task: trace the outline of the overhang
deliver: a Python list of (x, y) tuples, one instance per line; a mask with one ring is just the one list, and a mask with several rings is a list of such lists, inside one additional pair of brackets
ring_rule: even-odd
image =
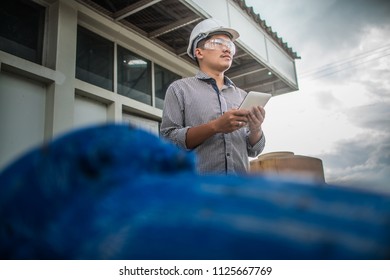
[(195, 25), (205, 18), (214, 17), (218, 18), (239, 31), (241, 36), (237, 43), (237, 51), (231, 68), (225, 74), (234, 81), (237, 86), (247, 91), (252, 90), (267, 92), (276, 95), (298, 90), (295, 66), (295, 60), (299, 57), (260, 17), (254, 13), (252, 8), (248, 7), (243, 0), (140, 0), (77, 0), (82, 4), (134, 31), (185, 61), (195, 66), (194, 61), (189, 58), (186, 51), (190, 34)]

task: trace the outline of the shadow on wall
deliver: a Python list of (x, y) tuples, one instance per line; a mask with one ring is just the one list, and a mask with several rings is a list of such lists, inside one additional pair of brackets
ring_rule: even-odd
[(29, 152), (10, 165), (0, 175), (0, 259), (207, 259), (385, 259), (390, 257), (390, 197), (382, 194), (335, 186), (265, 178), (255, 174), (247, 176), (200, 176), (194, 172), (194, 156), (151, 134), (128, 126), (110, 124), (73, 131)]

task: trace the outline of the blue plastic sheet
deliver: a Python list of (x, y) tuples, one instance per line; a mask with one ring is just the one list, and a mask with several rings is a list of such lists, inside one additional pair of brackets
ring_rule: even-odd
[(108, 124), (73, 131), (29, 152), (17, 160), (0, 173), (0, 259), (193, 259), (232, 259), (390, 259), (390, 199), (388, 195), (359, 189), (327, 185), (318, 185), (263, 177), (259, 175), (237, 176), (200, 176), (194, 171), (195, 156), (144, 131), (123, 125)]

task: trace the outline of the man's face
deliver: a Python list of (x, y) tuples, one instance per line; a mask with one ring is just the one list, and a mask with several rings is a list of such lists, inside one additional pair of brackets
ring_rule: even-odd
[(231, 67), (233, 56), (235, 53), (235, 48), (234, 44), (228, 36), (223, 34), (218, 34), (213, 36), (202, 44), (202, 46), (198, 47), (197, 54), (198, 60), (201, 67), (206, 67), (215, 70), (223, 72), (227, 70)]

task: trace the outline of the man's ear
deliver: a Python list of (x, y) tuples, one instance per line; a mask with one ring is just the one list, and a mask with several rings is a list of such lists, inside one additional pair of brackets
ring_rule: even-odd
[(203, 58), (203, 50), (199, 48), (196, 48), (195, 51), (195, 56), (198, 60)]

